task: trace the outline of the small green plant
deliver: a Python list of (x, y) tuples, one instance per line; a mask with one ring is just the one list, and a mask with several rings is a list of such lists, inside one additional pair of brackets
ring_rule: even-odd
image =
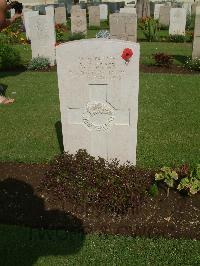
[(37, 58), (33, 58), (30, 62), (27, 68), (29, 70), (44, 70), (49, 68), (50, 66), (50, 62), (48, 58), (42, 57), (35, 57)]
[(200, 71), (200, 58), (196, 58), (194, 59), (188, 58), (185, 62), (185, 67), (190, 70), (196, 71)]
[(180, 43), (184, 43), (186, 38), (185, 37), (184, 35), (179, 35), (175, 34), (177, 35), (169, 35), (169, 41), (172, 42)]
[(3, 70), (9, 70), (14, 69), (20, 66), (21, 64), (21, 58), (19, 53), (16, 49), (9, 45), (3, 44), (1, 44), (0, 47), (0, 69)]
[(173, 61), (173, 60), (172, 56), (167, 54), (161, 53), (155, 53), (157, 54), (153, 54), (153, 58), (155, 61), (155, 65), (159, 66), (170, 67), (172, 65)]
[(189, 195), (193, 195), (199, 192), (200, 192), (200, 164), (198, 164), (196, 168), (195, 168), (191, 171), (190, 175), (182, 179), (181, 180), (177, 188), (178, 190), (182, 190), (186, 191)]
[(81, 39), (85, 39), (85, 35), (81, 33), (73, 33), (75, 34), (71, 34), (68, 38), (69, 41), (80, 40)]
[(145, 37), (149, 42), (156, 41), (158, 38), (157, 34), (159, 25), (158, 20), (153, 20), (155, 19), (148, 17), (150, 18), (144, 18), (139, 21), (139, 26), (142, 30)]
[(169, 189), (174, 187), (176, 179), (177, 180), (178, 180), (178, 176), (177, 172), (173, 170), (169, 167), (164, 167), (160, 169), (162, 170), (161, 171), (160, 173), (156, 173), (155, 176), (155, 180), (158, 181), (164, 181), (168, 187), (167, 194), (168, 197), (169, 193)]
[(152, 197), (154, 197), (158, 195), (159, 193), (157, 183), (153, 183), (150, 188), (149, 193)]

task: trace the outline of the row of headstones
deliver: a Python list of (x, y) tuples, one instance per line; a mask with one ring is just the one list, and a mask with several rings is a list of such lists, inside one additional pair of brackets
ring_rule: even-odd
[[(109, 16), (110, 34), (111, 38), (120, 39), (137, 42), (137, 17), (136, 12), (134, 8), (121, 8), (119, 13), (110, 14)], [(81, 33), (86, 34), (87, 30), (86, 9), (82, 9), (77, 5), (72, 7), (71, 14), (71, 33)], [(100, 27), (100, 21), (108, 18), (108, 12), (107, 5), (100, 5), (101, 6), (89, 6), (89, 26), (93, 26)], [(102, 6), (104, 7), (104, 12), (101, 11)], [(101, 18), (101, 13), (103, 14)]]
[[(25, 19), (28, 14), (30, 19), (24, 21), (29, 23), (28, 28), (26, 24), (27, 34), (30, 39), (31, 39), (32, 57), (43, 56), (49, 58), (51, 62), (51, 66), (55, 64), (55, 45), (56, 41), (55, 32), (55, 20), (54, 7), (49, 5), (46, 9), (46, 15), (41, 15), (36, 11), (30, 13), (25, 11)], [(116, 14), (111, 14), (109, 18), (110, 22), (110, 31), (112, 39), (118, 39), (131, 41), (136, 42), (137, 40), (137, 14), (115, 13)], [(72, 9), (71, 22), (72, 32), (79, 32), (86, 33), (87, 29), (86, 14), (86, 10), (76, 6)], [(193, 57), (199, 57), (199, 52), (200, 48), (199, 43), (199, 16), (197, 10), (196, 22), (195, 27), (194, 42)], [(91, 18), (90, 23), (95, 26), (96, 18), (96, 11), (98, 11), (98, 19), (99, 17), (99, 8), (95, 6), (89, 9), (89, 14)], [(178, 16), (176, 15), (174, 19), (175, 28), (178, 25), (177, 20)], [(182, 9), (178, 9), (179, 11)]]
[(199, 5), (200, 7), (200, 2), (197, 2), (193, 4), (189, 3), (184, 3), (182, 4), (183, 8), (173, 8), (169, 5), (163, 4), (155, 4), (154, 13), (154, 19), (158, 19), (160, 24), (161, 25), (165, 26), (169, 26), (169, 34), (172, 35), (176, 35), (174, 34), (181, 35), (185, 35), (185, 31), (186, 23), (187, 16), (195, 15), (197, 9)]

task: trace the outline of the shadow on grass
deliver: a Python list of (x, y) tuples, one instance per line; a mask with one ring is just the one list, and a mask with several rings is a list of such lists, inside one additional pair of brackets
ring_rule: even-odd
[[(34, 265), (39, 257), (69, 255), (79, 252), (84, 242), (85, 238), (84, 230), (81, 221), (72, 214), (63, 212), (55, 209), (51, 210), (45, 209), (44, 199), (38, 196), (31, 185), (25, 182), (10, 178), (3, 180), (0, 184), (0, 223), (4, 225), (0, 225), (0, 251), (1, 265)], [(12, 224), (25, 226), (29, 226), (29, 228), (23, 228), (15, 227), (13, 228), (4, 224)], [(49, 229), (44, 231), (42, 228)], [(32, 228), (40, 228), (38, 229), (30, 229)], [(56, 230), (60, 228), (64, 230)]]
[(185, 64), (186, 60), (187, 62), (188, 57), (183, 55), (173, 55), (173, 57), (174, 59), (182, 64)]
[(62, 129), (62, 125), (61, 121), (57, 121), (55, 124), (55, 128), (58, 142), (59, 144), (60, 152), (63, 153), (64, 151), (63, 140)]

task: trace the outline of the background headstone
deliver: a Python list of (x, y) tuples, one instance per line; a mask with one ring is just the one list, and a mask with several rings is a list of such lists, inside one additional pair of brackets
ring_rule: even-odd
[(76, 33), (80, 33), (85, 34), (87, 33), (87, 26), (86, 13), (86, 9), (82, 9), (77, 7), (72, 7), (71, 18), (71, 30), (72, 34)]
[(128, 7), (123, 7), (125, 8), (120, 8), (120, 13), (131, 14), (136, 14), (136, 8)]
[[(92, 155), (96, 157), (100, 156), (108, 160), (116, 158), (122, 163), (128, 160), (136, 165), (137, 126), (138, 113), (139, 73), (139, 44), (116, 40), (94, 39), (92, 40), (83, 40), (64, 44), (57, 47), (57, 68), (62, 128), (64, 149), (73, 154), (80, 149), (85, 149)], [(128, 64), (120, 57), (125, 48), (130, 48), (135, 53)]]
[(55, 8), (55, 23), (58, 24), (62, 24), (66, 23), (67, 19), (66, 14), (66, 9), (63, 5), (62, 7), (59, 7)]
[(172, 35), (185, 35), (186, 19), (186, 10), (183, 8), (171, 8), (170, 13), (170, 21), (169, 34)]
[(30, 32), (31, 40), (32, 58), (34, 58), (40, 56), (45, 57), (49, 59), (52, 66), (55, 64), (55, 46), (56, 42), (55, 33), (55, 22), (53, 14), (54, 14), (54, 9), (50, 6), (46, 8), (46, 15), (41, 15), (35, 16), (30, 18), (30, 26), (31, 24)]
[(161, 6), (164, 6), (164, 4), (155, 4), (154, 11), (154, 19), (159, 19), (160, 9)]
[(146, 17), (150, 17), (150, 4), (149, 0), (137, 0), (136, 7), (137, 13), (137, 17), (139, 18)]
[(99, 5), (100, 9), (100, 19), (101, 21), (109, 19), (108, 18), (108, 5), (106, 4), (101, 4)]
[(100, 27), (100, 7), (98, 6), (89, 6), (89, 26), (95, 26)]
[(111, 39), (118, 39), (122, 40), (129, 41), (137, 42), (137, 16), (134, 14), (128, 14), (114, 13), (116, 14), (111, 14), (109, 18), (110, 26), (110, 31)]
[(199, 58), (200, 60), (200, 6), (196, 8), (195, 26), (194, 33), (193, 52), (192, 55), (193, 60), (195, 58)]
[(169, 26), (170, 20), (170, 11), (171, 7), (169, 6), (161, 6), (160, 9), (159, 17), (159, 21), (160, 25), (167, 26)]

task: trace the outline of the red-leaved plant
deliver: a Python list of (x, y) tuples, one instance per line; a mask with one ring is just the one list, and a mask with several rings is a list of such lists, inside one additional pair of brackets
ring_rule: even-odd
[(153, 54), (153, 59), (155, 60), (155, 64), (158, 66), (170, 67), (172, 65), (173, 61), (173, 60), (172, 56), (167, 54), (161, 53), (155, 53), (157, 54)]

